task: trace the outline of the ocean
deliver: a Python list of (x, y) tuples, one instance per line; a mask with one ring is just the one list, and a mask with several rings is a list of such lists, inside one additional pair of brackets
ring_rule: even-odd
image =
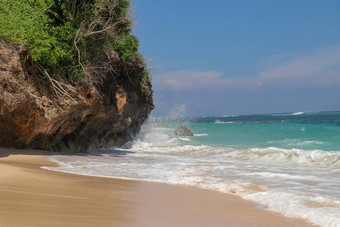
[[(233, 194), (260, 204), (260, 208), (281, 213), (289, 217), (303, 218), (317, 225), (324, 226), (340, 226), (340, 112), (299, 112), (293, 113), (233, 116), (215, 116), (184, 118), (177, 119), (171, 118), (150, 118), (135, 139), (119, 148), (103, 149), (84, 154), (64, 155), (60, 154), (49, 157), (51, 160), (61, 164), (61, 167), (43, 167), (51, 170), (86, 175), (152, 181), (173, 184), (190, 185), (201, 188), (219, 191), (224, 193)], [(174, 136), (174, 131), (181, 124), (185, 125), (194, 133), (193, 137)]]

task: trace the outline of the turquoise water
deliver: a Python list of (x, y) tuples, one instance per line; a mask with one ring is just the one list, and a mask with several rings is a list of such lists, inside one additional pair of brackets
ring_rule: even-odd
[(208, 133), (207, 137), (196, 137), (193, 141), (198, 144), (204, 144), (218, 146), (225, 146), (237, 148), (250, 148), (254, 147), (263, 148), (271, 146), (287, 149), (297, 148), (302, 149), (314, 149), (328, 151), (340, 151), (340, 112), (300, 113), (286, 114), (237, 116), (225, 117), (211, 117), (195, 118), (187, 121), (186, 125), (196, 133), (199, 134)]
[[(172, 184), (189, 185), (236, 195), (263, 205), (264, 209), (281, 213), (287, 216), (302, 218), (317, 225), (331, 227), (340, 227), (340, 112), (300, 113), (235, 116), (201, 117), (186, 119), (152, 118), (143, 126), (139, 135), (132, 141), (119, 148), (105, 149), (91, 152), (85, 155), (65, 156), (61, 155), (53, 156), (51, 160), (58, 162), (62, 167), (47, 167), (51, 170), (78, 174), (161, 182)], [(193, 131), (194, 137), (175, 136), (174, 131), (180, 124), (184, 124)]]

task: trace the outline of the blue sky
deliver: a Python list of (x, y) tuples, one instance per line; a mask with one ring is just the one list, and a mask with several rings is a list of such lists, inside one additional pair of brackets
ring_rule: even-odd
[(140, 47), (146, 58), (150, 60), (150, 66), (155, 68), (152, 73), (152, 80), (154, 92), (155, 109), (153, 115), (166, 115), (184, 106), (188, 115), (220, 115), (333, 110), (340, 110), (340, 1), (318, 0), (218, 0), (211, 1), (200, 0), (132, 0), (135, 10), (135, 18), (137, 22), (133, 31), (140, 40)]

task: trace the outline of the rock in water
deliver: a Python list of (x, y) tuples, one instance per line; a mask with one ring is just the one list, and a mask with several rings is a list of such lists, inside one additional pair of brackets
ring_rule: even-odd
[(185, 125), (181, 125), (176, 129), (174, 134), (180, 136), (193, 136), (193, 134)]

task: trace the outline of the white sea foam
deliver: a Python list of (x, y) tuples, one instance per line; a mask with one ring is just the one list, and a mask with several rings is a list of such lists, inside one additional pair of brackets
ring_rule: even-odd
[(296, 112), (292, 113), (281, 113), (273, 114), (270, 116), (290, 116), (301, 115), (305, 113), (306, 112)]
[(204, 136), (208, 136), (208, 134), (206, 133), (203, 133), (199, 134), (195, 134), (193, 135), (199, 137)]
[[(265, 205), (269, 210), (276, 211), (291, 217), (305, 218), (315, 224), (323, 226), (339, 226), (340, 220), (340, 166), (340, 151), (327, 152), (319, 150), (285, 149), (275, 147), (240, 149), (202, 145), (194, 145), (192, 141), (183, 141), (183, 138), (173, 136), (173, 129), (158, 127), (152, 127), (147, 124), (133, 142), (129, 142), (121, 148), (95, 151), (87, 155), (65, 156), (59, 155), (50, 157), (50, 159), (59, 163), (62, 167), (43, 167), (52, 170), (80, 174), (128, 179), (134, 179), (188, 185), (214, 190), (226, 193), (234, 193), (246, 199)], [(312, 142), (306, 139), (306, 143)]]
[[(299, 193), (287, 192), (280, 190), (270, 190), (263, 192), (258, 192), (245, 194), (245, 193), (241, 195), (241, 197), (266, 205), (268, 209), (284, 214), (289, 217), (298, 218), (303, 218), (315, 224), (322, 226), (334, 227), (338, 227), (340, 222), (339, 213), (339, 209), (340, 203), (321, 196), (317, 197), (310, 196)], [(305, 204), (315, 204), (313, 208)]]
[(334, 169), (340, 168), (340, 152), (336, 151), (332, 152), (327, 152), (319, 150), (311, 150), (289, 149), (285, 149), (273, 147), (267, 148), (254, 148), (243, 150), (236, 150), (232, 152), (226, 154), (226, 155), (237, 159), (248, 160), (257, 160), (277, 162), (289, 162), (302, 165), (308, 166), (330, 167), (330, 165)]
[(228, 122), (217, 120), (213, 123), (216, 124), (240, 124), (243, 122), (226, 121)]
[(303, 112), (297, 112), (290, 114), (294, 116), (297, 115), (301, 115), (305, 113)]
[(314, 145), (320, 145), (325, 144), (325, 142), (316, 140), (310, 140), (292, 139), (283, 139), (285, 140), (270, 141), (266, 142), (267, 144), (280, 145), (288, 146), (293, 147), (297, 147), (302, 148)]

